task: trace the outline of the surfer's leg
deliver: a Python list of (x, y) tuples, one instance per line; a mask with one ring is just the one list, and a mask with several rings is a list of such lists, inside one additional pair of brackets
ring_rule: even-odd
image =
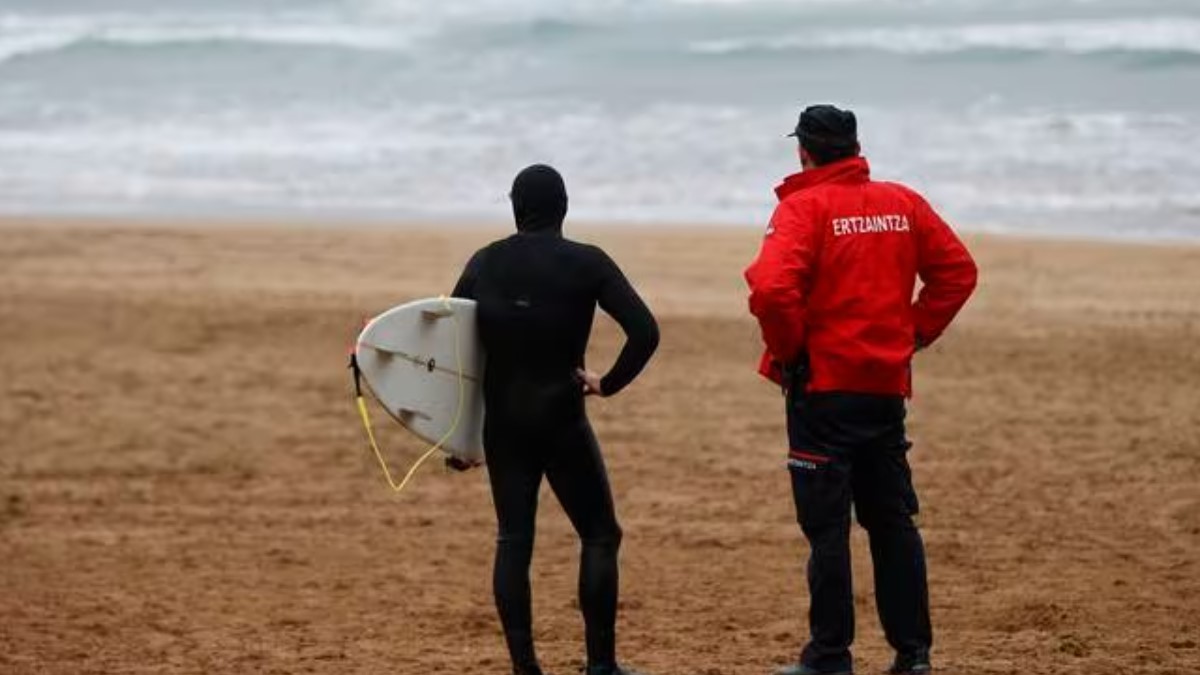
[(581, 559), (578, 590), (580, 603), (586, 626), (586, 642), (589, 673), (615, 673), (615, 633), (619, 580), (618, 554), (622, 535), (617, 519), (607, 474), (595, 436), (586, 420), (564, 431), (551, 450), (546, 473), (551, 486), (581, 539)]
[(498, 521), (498, 534), (493, 581), (495, 599), (515, 673), (522, 675), (541, 675), (533, 642), (529, 571), (533, 550), (538, 494), (542, 476), (542, 467), (533, 448), (527, 448), (502, 434), (489, 433), (485, 446), (493, 499)]

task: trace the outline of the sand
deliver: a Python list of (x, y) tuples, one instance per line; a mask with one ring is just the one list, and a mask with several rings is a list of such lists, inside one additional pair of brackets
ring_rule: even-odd
[[(344, 357), (362, 319), (405, 299), (446, 292), (471, 251), (505, 229), (338, 228), (10, 222), (0, 227), (0, 673), (506, 673), (507, 665), (489, 588), (494, 522), (484, 474), (426, 470), (407, 494), (392, 496), (374, 464), (353, 409)], [(919, 357), (910, 431), (930, 564), (937, 661), (944, 673), (1200, 673), (1200, 248), (1033, 241), (970, 237), (983, 271), (980, 292), (945, 339)], [(804, 545), (794, 522), (786, 473), (782, 403), (777, 392), (754, 375), (758, 332), (745, 312), (740, 272), (758, 245), (754, 230), (592, 228), (577, 236), (607, 246), (661, 315), (663, 346), (648, 372), (625, 394), (590, 406), (608, 460), (625, 530), (620, 650), (626, 661), (655, 674), (758, 674), (795, 657), (805, 634)], [(537, 634), (550, 673), (576, 673), (583, 651), (575, 598), (576, 544), (565, 517), (546, 493), (533, 574)], [(891, 659), (875, 619), (865, 536), (854, 534), (860, 671), (875, 673)], [(423, 448), (388, 425), (381, 433), (398, 468)], [(594, 343), (593, 365), (610, 362), (620, 342), (611, 324), (602, 323)]]

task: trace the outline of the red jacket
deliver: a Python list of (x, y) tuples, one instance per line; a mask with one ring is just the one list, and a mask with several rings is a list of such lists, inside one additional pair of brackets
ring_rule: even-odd
[[(867, 159), (858, 156), (793, 175), (776, 189), (780, 202), (773, 215), (758, 257), (744, 273), (750, 288), (749, 309), (759, 320), (766, 349), (759, 372), (779, 383), (781, 364), (795, 363), (806, 351), (811, 368), (808, 390), (911, 395), (910, 361), (917, 345), (928, 346), (940, 336), (973, 292), (978, 277), (975, 262), (954, 232), (915, 191), (899, 184), (871, 181)], [(918, 277), (924, 284), (914, 302), (914, 290)]]

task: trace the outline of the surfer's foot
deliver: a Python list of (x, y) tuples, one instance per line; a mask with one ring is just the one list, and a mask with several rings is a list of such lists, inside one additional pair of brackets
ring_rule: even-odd
[(605, 667), (597, 667), (594, 666), (586, 668), (586, 675), (647, 675), (641, 672), (619, 666)]
[(924, 657), (911, 659), (897, 658), (891, 668), (887, 671), (887, 675), (930, 675), (933, 671), (928, 658)]

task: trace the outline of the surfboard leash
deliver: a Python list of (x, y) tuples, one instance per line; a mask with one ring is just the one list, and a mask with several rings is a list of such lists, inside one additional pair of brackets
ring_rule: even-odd
[(417, 460), (399, 483), (394, 480), (386, 460), (378, 445), (361, 385), (362, 375), (357, 359), (356, 350), (351, 350), (349, 367), (352, 372), (357, 408), (371, 447), (389, 485), (395, 494), (399, 494), (406, 488), (422, 465), (435, 455), (454, 434), (460, 425), (466, 397), (465, 377), (462, 360), (459, 316), (453, 310), (446, 296), (440, 296), (445, 308), (452, 313), (455, 324), (455, 338), (456, 366), (459, 394), (458, 406), (452, 424), (444, 435)]

